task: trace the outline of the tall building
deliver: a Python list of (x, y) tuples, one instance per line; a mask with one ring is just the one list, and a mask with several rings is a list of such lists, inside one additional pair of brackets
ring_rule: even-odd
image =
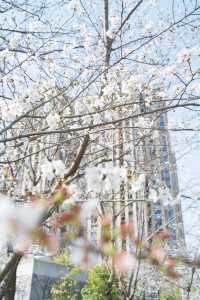
[[(169, 242), (171, 246), (184, 247), (185, 245), (181, 205), (179, 195), (179, 188), (175, 155), (172, 149), (168, 128), (168, 119), (164, 107), (165, 104), (159, 98), (147, 107), (144, 100), (141, 96), (139, 103), (124, 108), (120, 107), (119, 116), (123, 116), (123, 110), (128, 110), (133, 112), (133, 118), (130, 117), (112, 127), (109, 133), (102, 131), (101, 136), (98, 137), (98, 144), (103, 144), (105, 149), (108, 141), (113, 141), (112, 149), (108, 148), (104, 155), (107, 161), (111, 160), (113, 164), (127, 168), (130, 179), (130, 183), (124, 184), (119, 193), (113, 196), (111, 201), (104, 201), (104, 209), (109, 213), (117, 215), (114, 227), (130, 221), (133, 223), (134, 229), (141, 238), (150, 242), (154, 234), (162, 229), (168, 229), (171, 237)], [(101, 236), (101, 230), (97, 214), (90, 219), (88, 219), (88, 237), (97, 244)], [(135, 191), (135, 187), (131, 183), (131, 179), (136, 180), (142, 173), (145, 179), (142, 187), (139, 191)], [(124, 248), (130, 251), (134, 246), (128, 239), (125, 241), (117, 240), (116, 243), (119, 248)], [(152, 110), (157, 112), (151, 114)], [(90, 150), (93, 154), (94, 149)]]

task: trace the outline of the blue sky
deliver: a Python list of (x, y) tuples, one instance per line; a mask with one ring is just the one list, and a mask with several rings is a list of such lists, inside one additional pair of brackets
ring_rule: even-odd
[[(200, 133), (187, 132), (187, 133), (180, 132), (171, 134), (171, 137), (173, 148), (176, 154), (179, 181), (180, 193), (191, 198), (182, 198), (182, 208), (184, 221), (184, 225), (188, 249), (192, 250), (194, 253), (199, 252), (200, 240), (200, 200), (196, 200), (200, 195)], [(171, 115), (171, 118), (174, 117), (178, 120), (182, 120), (187, 117), (187, 110), (179, 112), (176, 112)], [(198, 114), (194, 114), (194, 120), (198, 118)]]

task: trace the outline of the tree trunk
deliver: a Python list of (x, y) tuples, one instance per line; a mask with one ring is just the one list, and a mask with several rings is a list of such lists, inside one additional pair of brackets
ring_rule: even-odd
[(16, 285), (16, 276), (18, 263), (14, 268), (12, 274), (9, 275), (11, 275), (9, 279), (8, 280), (8, 288), (6, 289), (5, 296), (5, 300), (13, 300), (15, 299)]
[(12, 267), (11, 269), (1, 286), (0, 293), (0, 300), (4, 298), (6, 300), (13, 300), (15, 299), (16, 285), (16, 278), (17, 268), (19, 263), (21, 259), (20, 255), (18, 258), (18, 259)]

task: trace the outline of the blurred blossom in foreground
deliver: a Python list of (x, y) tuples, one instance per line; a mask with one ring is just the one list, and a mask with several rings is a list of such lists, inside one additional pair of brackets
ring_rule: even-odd
[(25, 204), (22, 206), (16, 206), (9, 198), (4, 195), (0, 195), (0, 234), (1, 238), (0, 243), (0, 249), (4, 248), (8, 242), (12, 242), (13, 248), (17, 251), (21, 251), (24, 246), (26, 241), (31, 239), (30, 238), (31, 233), (37, 225), (42, 215), (43, 210), (42, 206), (37, 206), (34, 204)]
[(124, 251), (120, 252), (114, 257), (114, 267), (117, 274), (119, 275), (128, 273), (133, 272), (136, 267), (137, 261), (134, 255), (128, 252)]
[(73, 241), (72, 245), (70, 246), (70, 250), (71, 256), (70, 254), (71, 262), (76, 265), (81, 266), (86, 269), (95, 266), (97, 263), (99, 258), (99, 254), (93, 249), (92, 249), (91, 245), (87, 243), (87, 241), (82, 238), (77, 238), (77, 239)]

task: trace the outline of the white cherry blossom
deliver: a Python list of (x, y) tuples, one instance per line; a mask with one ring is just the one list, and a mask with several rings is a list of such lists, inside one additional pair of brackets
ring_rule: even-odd
[(54, 171), (56, 176), (61, 177), (63, 177), (66, 172), (66, 167), (62, 161), (60, 160), (53, 160), (52, 163)]
[(60, 120), (60, 116), (56, 113), (51, 113), (47, 116), (46, 120), (50, 130), (53, 130), (57, 128)]
[(41, 164), (41, 172), (44, 176), (50, 180), (54, 178), (55, 176), (60, 177), (62, 178), (66, 172), (66, 167), (62, 161), (60, 160), (56, 160), (50, 161), (46, 160), (47, 161), (43, 161), (45, 162)]

